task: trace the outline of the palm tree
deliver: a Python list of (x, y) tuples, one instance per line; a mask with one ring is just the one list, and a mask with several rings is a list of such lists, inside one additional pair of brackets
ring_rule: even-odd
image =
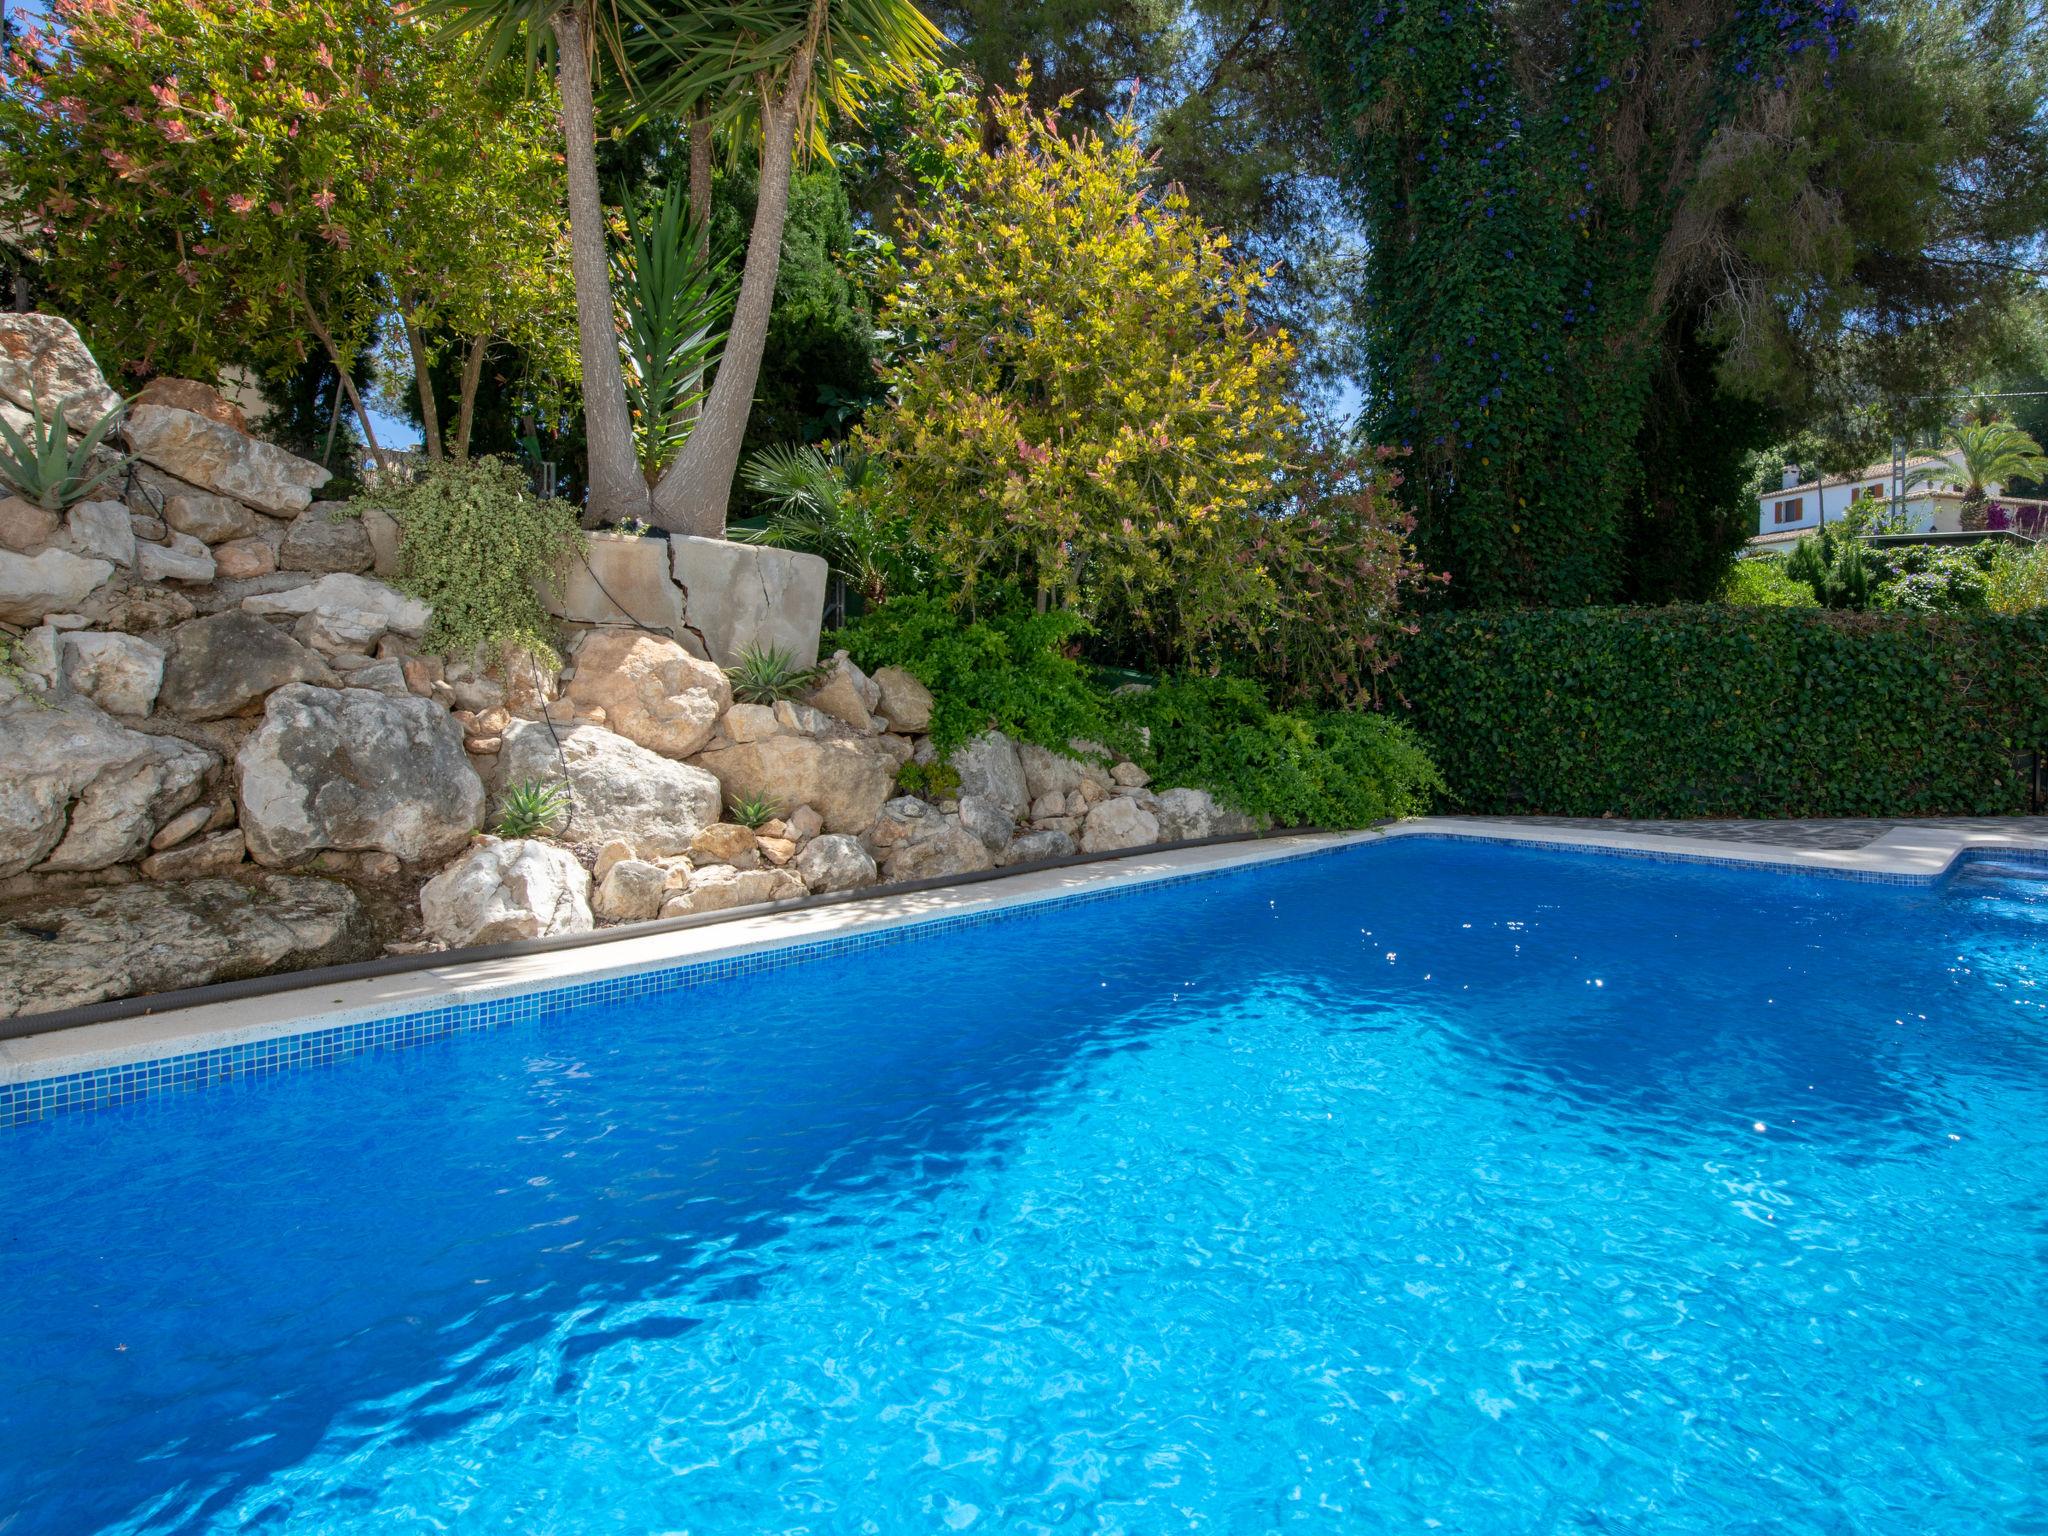
[(1964, 529), (1981, 530), (1987, 525), (1987, 504), (1991, 487), (2001, 487), (2017, 479), (2038, 479), (2048, 470), (2048, 458), (2037, 441), (2010, 421), (1998, 420), (1955, 427), (1949, 447), (1931, 463), (1910, 471), (1905, 482), (1910, 489), (1931, 483), (1961, 485), (1964, 490), (1960, 521)]
[[(672, 530), (720, 536), (764, 349), (796, 153), (816, 140), (820, 113), (855, 113), (876, 90), (907, 80), (936, 56), (943, 39), (909, 0), (430, 0), (425, 9), (452, 15), (457, 28), (485, 30), (500, 50), (523, 45), (531, 62), (551, 52), (561, 100), (590, 484), (587, 521), (647, 518)], [(693, 212), (704, 220), (711, 131), (757, 119), (760, 137), (760, 192), (737, 299), (717, 375), (681, 450), (650, 496), (637, 459), (617, 332), (595, 158), (596, 110), (594, 67), (601, 56), (613, 59), (622, 85), (640, 109), (679, 113), (688, 121)]]
[[(651, 520), (675, 532), (721, 538), (769, 327), (791, 180), (798, 153), (823, 145), (818, 121), (834, 111), (854, 117), (877, 90), (908, 81), (937, 56), (943, 38), (910, 0), (729, 0), (725, 7), (648, 13), (630, 43), (637, 78), (659, 81), (660, 99), (691, 114), (694, 171), (696, 128), (707, 111), (758, 129), (760, 158), (759, 193), (737, 300), (714, 381), (683, 447), (654, 488)], [(650, 9), (661, 0), (631, 0)]]

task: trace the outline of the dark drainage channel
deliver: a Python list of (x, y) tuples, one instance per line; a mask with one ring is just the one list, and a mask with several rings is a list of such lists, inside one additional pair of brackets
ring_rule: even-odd
[[(811, 896), (714, 913), (620, 925), (585, 933), (379, 959), (193, 987), (0, 1020), (0, 1040), (45, 1034), (86, 1025), (153, 1015), (192, 1006), (316, 989), (327, 985), (401, 975), (488, 960), (597, 947), (622, 939), (717, 926), (770, 914), (858, 904), (878, 898), (979, 885), (1035, 872), (1093, 865), (1181, 850), (1319, 834), (1332, 829), (1306, 827), (1183, 840), (1100, 854), (1080, 854), (1025, 863), (954, 877), (939, 877), (867, 887), (859, 891)], [(53, 940), (59, 935), (23, 928), (34, 937)]]

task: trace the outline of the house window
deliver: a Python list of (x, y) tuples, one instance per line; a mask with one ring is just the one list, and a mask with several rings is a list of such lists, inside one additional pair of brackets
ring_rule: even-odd
[(1880, 483), (1870, 485), (1864, 488), (1862, 495), (1867, 498), (1881, 498), (1884, 493), (1884, 486)]
[(1803, 514), (1803, 498), (1796, 497), (1778, 501), (1774, 509), (1774, 522), (1780, 525), (1801, 522)]

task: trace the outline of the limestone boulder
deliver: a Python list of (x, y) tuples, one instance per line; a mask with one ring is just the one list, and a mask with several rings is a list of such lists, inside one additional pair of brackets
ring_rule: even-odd
[(369, 534), (360, 519), (346, 515), (346, 502), (315, 502), (288, 526), (277, 552), (278, 569), (324, 573), (358, 573), (370, 570), (375, 558)]
[(810, 707), (831, 716), (856, 732), (869, 735), (876, 730), (873, 714), (880, 701), (880, 687), (852, 663), (848, 653), (841, 649), (826, 664), (821, 680), (808, 697)]
[(74, 327), (59, 316), (33, 313), (0, 313), (0, 396), (24, 410), (39, 410), (44, 420), (53, 420), (61, 406), (67, 426), (82, 431), (121, 404), (118, 396), (107, 386), (98, 366)]
[(730, 684), (721, 668), (693, 655), (673, 640), (633, 630), (605, 629), (589, 633), (575, 652), (575, 674), (564, 695), (579, 711), (602, 708), (607, 726), (642, 746), (677, 760), (690, 757), (710, 742), (720, 717), (733, 704)]
[(208, 545), (189, 534), (172, 532), (166, 544), (141, 543), (136, 546), (138, 575), (145, 581), (201, 584), (213, 581), (217, 573), (217, 566)]
[(613, 922), (647, 921), (657, 916), (665, 899), (669, 871), (659, 864), (628, 856), (613, 862), (599, 880), (592, 906), (596, 917)]
[(232, 610), (183, 623), (172, 632), (158, 700), (164, 709), (190, 720), (211, 720), (255, 712), (273, 690), (296, 682), (333, 686), (335, 677), (323, 658), (277, 627), (243, 611)]
[(889, 802), (864, 840), (886, 880), (893, 882), (949, 877), (993, 868), (993, 860), (983, 841), (961, 825), (959, 816), (942, 813), (927, 803), (913, 797), (901, 797)]
[(86, 699), (19, 697), (0, 704), (0, 878), (35, 868), (53, 872), (97, 870), (141, 854), (160, 825), (198, 798), (217, 760), (210, 752), (176, 739), (145, 734), (123, 726)]
[(59, 516), (19, 496), (0, 497), (0, 549), (26, 554), (39, 550), (56, 538), (63, 524)]
[(1157, 796), (1153, 813), (1158, 823), (1160, 841), (1172, 841), (1249, 833), (1257, 829), (1251, 817), (1220, 804), (1208, 791), (1184, 787), (1169, 790)]
[(1014, 821), (1026, 817), (1033, 797), (1028, 786), (1017, 744), (1001, 732), (988, 731), (956, 749), (948, 760), (960, 778), (960, 795), (979, 795), (995, 802)]
[(256, 862), (273, 866), (292, 866), (326, 849), (382, 851), (408, 863), (438, 862), (461, 849), (483, 820), (485, 791), (464, 750), (462, 730), (443, 707), (413, 695), (292, 683), (268, 695), (263, 722), (241, 747), (235, 765), (243, 829)]
[(173, 489), (162, 498), (162, 519), (170, 529), (187, 534), (210, 545), (259, 536), (265, 533), (269, 521), (237, 500), (189, 487)]
[(46, 613), (76, 610), (89, 595), (112, 579), (117, 567), (109, 560), (78, 555), (62, 549), (46, 548), (32, 556), (0, 548), (0, 621), (25, 625), (37, 623)]
[(213, 877), (170, 884), (130, 884), (47, 899), (13, 912), (0, 929), (0, 1018), (81, 1006), (104, 1000), (367, 959), (379, 953), (379, 935), (361, 901), (347, 885), (321, 878), (272, 875), (252, 883)]
[(1063, 829), (1045, 828), (1030, 831), (1017, 837), (994, 857), (998, 868), (1072, 856), (1077, 850), (1073, 836)]
[(589, 899), (590, 877), (571, 852), (559, 844), (533, 839), (480, 839), (420, 889), (420, 906), (425, 932), (443, 943), (458, 948), (590, 931), (595, 925)]
[(166, 405), (138, 403), (128, 411), (123, 431), (130, 450), (146, 462), (200, 488), (239, 500), (273, 515), (296, 515), (311, 503), (312, 493), (331, 478), (329, 470), (238, 431), (232, 426), (188, 410)]
[(760, 861), (758, 839), (752, 829), (733, 823), (720, 822), (709, 825), (702, 829), (693, 840), (688, 851), (693, 862), (700, 864), (726, 864), (738, 869), (756, 868)]
[(66, 540), (72, 552), (83, 556), (107, 560), (120, 567), (131, 568), (135, 565), (137, 546), (130, 513), (123, 502), (97, 500), (76, 503), (68, 509), (66, 516)]
[(143, 860), (139, 867), (144, 878), (152, 880), (187, 880), (228, 873), (244, 863), (246, 852), (244, 833), (236, 829), (230, 829), (153, 854)]
[(148, 381), (136, 395), (136, 403), (167, 406), (193, 412), (244, 433), (248, 430), (245, 412), (211, 385), (195, 380), (159, 376)]
[(755, 741), (725, 745), (700, 753), (694, 762), (717, 778), (728, 802), (762, 799), (781, 809), (807, 805), (817, 812), (826, 831), (859, 834), (871, 825), (892, 793), (895, 768), (891, 756), (870, 738), (822, 738), (783, 733)]
[(72, 689), (112, 715), (145, 716), (150, 713), (158, 697), (166, 663), (165, 650), (150, 641), (126, 634), (97, 631), (76, 631), (62, 634), (58, 642), (64, 678)]
[(377, 634), (390, 633), (416, 637), (423, 634), (433, 614), (429, 605), (375, 579), (354, 574), (336, 573), (322, 576), (306, 584), (272, 592), (250, 594), (241, 600), (243, 610), (261, 616), (316, 616), (337, 630), (358, 634), (374, 628)]
[(686, 853), (700, 829), (719, 820), (722, 803), (720, 783), (710, 772), (663, 757), (599, 725), (513, 720), (504, 731), (495, 782), (499, 799), (491, 808), (494, 816), (506, 791), (523, 783), (568, 781), (574, 802), (568, 823), (558, 834), (576, 843), (601, 846), (615, 840), (625, 843), (641, 858), (653, 860)]
[(668, 540), (673, 579), (683, 590), (687, 623), (704, 636), (712, 660), (720, 666), (736, 666), (743, 650), (782, 650), (801, 668), (816, 664), (828, 574), (828, 564), (818, 556), (765, 546), (679, 535)]
[(1080, 843), (1082, 851), (1090, 853), (1109, 852), (1149, 845), (1159, 841), (1160, 828), (1157, 819), (1132, 798), (1113, 797), (1099, 802), (1090, 809), (1083, 825)]
[(874, 884), (878, 877), (878, 868), (874, 859), (856, 838), (839, 833), (812, 837), (797, 856), (796, 869), (808, 889), (819, 894), (852, 890)]
[(962, 826), (978, 838), (992, 855), (998, 853), (1011, 841), (1016, 824), (1009, 812), (991, 797), (964, 793), (958, 800), (958, 815)]
[(904, 669), (892, 666), (878, 669), (874, 676), (879, 695), (878, 712), (887, 720), (894, 731), (917, 735), (929, 729), (934, 699), (930, 691), (914, 676)]
[(257, 536), (230, 540), (213, 547), (217, 577), (228, 580), (245, 580), (271, 575), (276, 569), (276, 553), (267, 541)]
[(1058, 754), (1034, 743), (1022, 742), (1017, 748), (1028, 791), (1034, 802), (1052, 795), (1067, 796), (1077, 792), (1085, 782), (1093, 784), (1106, 793), (1115, 786), (1108, 762), (1087, 757)]

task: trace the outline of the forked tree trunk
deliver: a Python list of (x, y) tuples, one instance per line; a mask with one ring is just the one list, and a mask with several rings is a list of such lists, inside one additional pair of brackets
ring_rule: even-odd
[(471, 339), (466, 355), (461, 385), (454, 453), (458, 460), (467, 461), (469, 457), (476, 399), (489, 341), (489, 337), (480, 335)]
[(365, 443), (380, 469), (389, 469), (391, 465), (377, 440), (369, 414), (334, 338), (318, 309), (312, 302), (302, 274), (295, 279), (295, 294), (309, 325), (336, 367), (340, 389), (354, 411), (364, 435)]
[(672, 532), (718, 538), (724, 535), (726, 514), (753, 401), (771, 313), (794, 163), (796, 133), (808, 96), (827, 0), (813, 0), (808, 30), (781, 92), (763, 91), (759, 196), (732, 321), (712, 386), (693, 431), (655, 488), (650, 520)]
[(551, 23), (557, 42), (571, 240), (571, 259), (578, 322), (584, 415), (590, 479), (585, 523), (647, 516), (647, 487), (638, 465), (622, 370), (607, 259), (606, 236), (594, 151), (595, 130), (587, 3), (556, 12)]

